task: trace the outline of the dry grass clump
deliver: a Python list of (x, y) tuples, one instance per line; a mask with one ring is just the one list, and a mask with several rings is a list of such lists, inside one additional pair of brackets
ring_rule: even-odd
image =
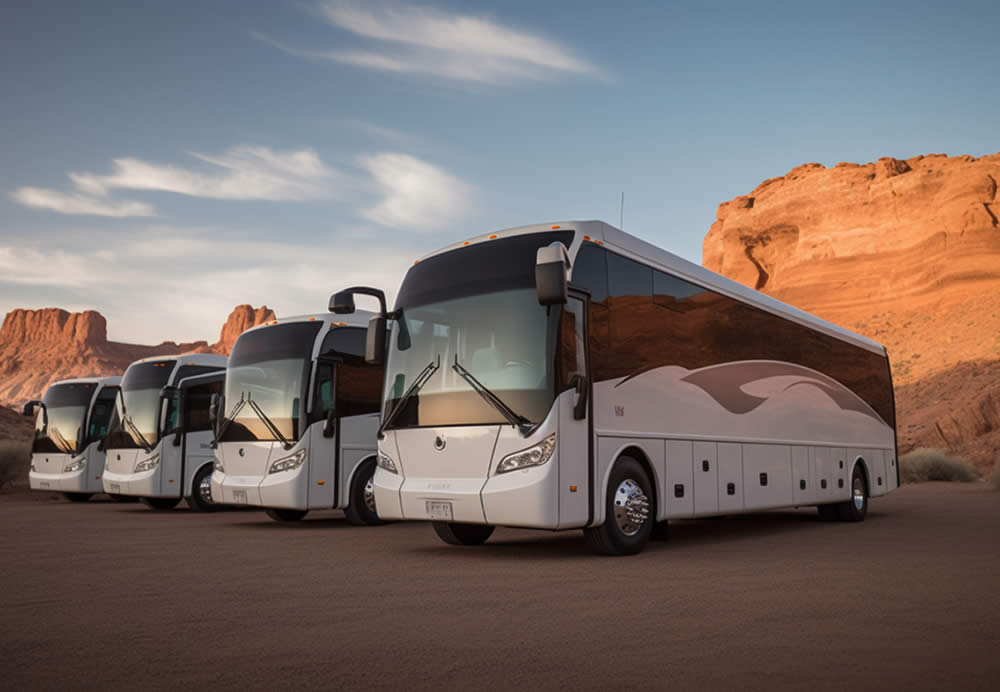
[(929, 448), (918, 448), (900, 457), (900, 478), (903, 483), (916, 483), (930, 481), (969, 482), (976, 481), (981, 478), (972, 465), (965, 460), (951, 455), (944, 450)]
[(0, 489), (12, 485), (21, 478), (26, 477), (30, 460), (30, 453), (31, 445), (22, 441), (2, 440), (0, 444)]

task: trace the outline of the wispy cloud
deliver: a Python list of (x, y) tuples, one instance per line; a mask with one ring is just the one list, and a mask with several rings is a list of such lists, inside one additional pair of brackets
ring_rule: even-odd
[(319, 5), (320, 15), (333, 26), (363, 39), (366, 44), (360, 48), (317, 51), (295, 49), (261, 34), (254, 36), (287, 53), (325, 59), (364, 68), (388, 72), (424, 74), (461, 81), (485, 83), (504, 83), (520, 81), (550, 81), (561, 77), (578, 76), (606, 79), (605, 71), (574, 53), (571, 49), (552, 38), (504, 25), (490, 17), (453, 13), (438, 9), (399, 3), (362, 3), (340, 0), (332, 0)]
[(113, 173), (106, 175), (87, 173), (70, 173), (70, 177), (78, 188), (93, 195), (105, 196), (111, 188), (168, 192), (197, 197), (233, 200), (297, 201), (331, 197), (335, 171), (326, 165), (312, 149), (284, 152), (273, 151), (265, 147), (239, 146), (220, 155), (192, 154), (197, 158), (222, 170), (199, 171), (181, 167), (152, 163), (133, 158), (120, 158), (113, 161)]
[(408, 155), (391, 153), (383, 153), (372, 156), (362, 157), (359, 162), (371, 175), (382, 197), (378, 204), (362, 211), (364, 217), (382, 225), (420, 230), (433, 230), (468, 213), (470, 209), (473, 192), (471, 186), (437, 167)]
[(93, 215), (109, 217), (155, 216), (155, 211), (151, 205), (136, 201), (117, 201), (96, 198), (85, 194), (60, 192), (55, 190), (31, 187), (20, 187), (11, 194), (11, 198), (18, 203), (31, 208), (53, 211), (62, 214), (85, 215)]

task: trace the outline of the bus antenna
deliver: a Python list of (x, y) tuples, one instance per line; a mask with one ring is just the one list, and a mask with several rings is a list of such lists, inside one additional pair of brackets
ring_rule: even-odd
[(624, 192), (622, 190), (620, 200), (620, 222), (619, 226), (620, 230), (624, 230), (624, 220), (623, 222), (624, 214)]

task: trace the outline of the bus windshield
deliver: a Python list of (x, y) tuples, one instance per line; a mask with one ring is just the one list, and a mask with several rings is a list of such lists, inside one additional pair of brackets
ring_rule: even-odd
[(35, 435), (32, 448), (32, 453), (59, 453), (74, 454), (79, 451), (80, 433), (85, 420), (89, 404), (97, 387), (97, 383), (67, 383), (50, 386), (43, 397), (44, 409), (40, 407), (36, 417)]
[(527, 234), (474, 245), (432, 257), (411, 268), (402, 284), (396, 306), (400, 314), (391, 339), (387, 364), (384, 417), (392, 411), (411, 384), (429, 363), (441, 363), (421, 388), (392, 419), (387, 429), (457, 425), (510, 424), (510, 417), (486, 400), (461, 373), (463, 369), (503, 402), (509, 410), (530, 423), (539, 423), (546, 417), (555, 397), (555, 358), (559, 308), (539, 306), (534, 285), (534, 269), (537, 249), (556, 241), (571, 245), (573, 231)]
[(160, 394), (163, 386), (167, 384), (176, 362), (172, 360), (134, 364), (127, 369), (121, 384), (121, 396), (117, 399), (108, 437), (108, 447), (116, 449), (140, 448), (157, 444), (159, 432)]
[[(226, 416), (232, 411), (241, 398), (251, 398), (287, 440), (297, 440), (299, 416), (304, 414), (302, 406), (315, 340), (323, 321), (286, 323), (253, 330), (241, 335), (234, 346), (227, 367), (225, 389)], [(243, 406), (235, 418), (226, 428), (220, 441), (272, 441), (276, 439), (265, 422), (250, 406)]]

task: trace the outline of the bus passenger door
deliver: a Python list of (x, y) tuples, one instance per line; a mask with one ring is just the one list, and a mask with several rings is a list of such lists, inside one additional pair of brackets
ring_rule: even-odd
[(559, 381), (559, 422), (557, 443), (559, 470), (559, 528), (583, 527), (588, 523), (591, 515), (590, 496), (592, 469), (592, 452), (591, 401), (592, 385), (588, 359), (588, 334), (587, 330), (588, 296), (571, 290), (567, 303), (564, 307), (559, 329), (558, 377)]
[[(167, 497), (183, 497), (182, 465), (184, 452), (182, 427), (180, 423), (181, 409), (181, 391), (175, 387), (164, 391), (161, 399), (162, 405), (162, 424), (158, 447), (160, 455), (159, 470), (159, 493)], [(140, 455), (140, 459), (145, 457)]]
[(309, 508), (333, 508), (337, 506), (335, 493), (337, 484), (336, 467), (339, 439), (339, 422), (336, 417), (340, 415), (335, 409), (336, 375), (336, 366), (333, 361), (323, 359), (316, 361), (311, 411), (309, 415), (307, 464), (308, 478), (307, 502)]

